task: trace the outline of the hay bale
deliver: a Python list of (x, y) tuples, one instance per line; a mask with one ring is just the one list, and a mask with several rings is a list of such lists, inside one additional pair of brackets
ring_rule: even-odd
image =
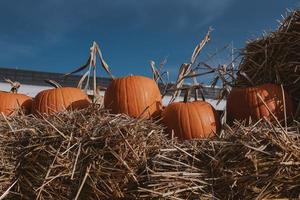
[(123, 115), (112, 115), (95, 105), (79, 111), (68, 111), (42, 119), (32, 117), (20, 116), (11, 117), (6, 120), (0, 117), (0, 142), (3, 146), (0, 150), (7, 149), (11, 151), (3, 151), (8, 158), (14, 158), (15, 162), (5, 170), (13, 169), (13, 175), (10, 181), (6, 181), (8, 187), (17, 179), (16, 185), (9, 191), (14, 195), (13, 199), (85, 199), (89, 200), (106, 199), (207, 199), (298, 198), (300, 187), (300, 149), (299, 124), (288, 128), (276, 127), (267, 121), (248, 126), (239, 123), (232, 127), (227, 127), (220, 136), (206, 140), (187, 141), (182, 143), (165, 135), (162, 127), (154, 121), (133, 119)]
[[(300, 102), (300, 58), (299, 54), (300, 50), (300, 10), (289, 12), (276, 31), (265, 34), (260, 38), (248, 42), (245, 48), (241, 53), (243, 57), (239, 66), (239, 71), (245, 73), (252, 81), (256, 85), (267, 83), (283, 84), (285, 87), (296, 101)], [(250, 83), (245, 76), (238, 75), (236, 84), (239, 86), (250, 86)]]
[[(4, 137), (12, 132), (10, 128), (6, 122), (6, 118), (3, 114), (2, 116), (2, 123), (0, 123), (0, 129), (5, 130), (5, 134), (0, 134), (0, 196), (5, 193), (9, 191), (10, 187), (12, 187), (16, 184), (14, 180), (16, 171), (16, 167), (18, 163), (18, 158), (14, 155), (16, 155), (15, 152), (19, 150), (12, 148), (14, 149), (8, 148), (8, 147), (6, 142), (8, 138)], [(12, 193), (8, 196), (11, 198), (15, 196)]]
[(299, 198), (300, 184), (300, 148), (299, 127), (290, 128), (287, 132), (279, 128), (274, 127), (271, 123), (262, 123), (246, 127), (242, 124), (237, 124), (235, 127), (226, 129), (224, 138), (215, 138), (211, 140), (201, 140), (172, 145), (166, 149), (162, 148), (159, 154), (152, 159), (152, 165), (148, 171), (148, 176), (143, 180), (139, 190), (144, 198), (151, 198), (166, 197), (164, 198), (195, 199), (246, 199)]
[(0, 150), (0, 195), (6, 192), (13, 183), (14, 181), (13, 182), (15, 171), (16, 162), (15, 158), (12, 158), (8, 155), (11, 155), (11, 152), (7, 152), (8, 150), (4, 147), (3, 149), (3, 144), (0, 144), (1, 145)]
[[(145, 168), (147, 161), (155, 151), (168, 142), (161, 126), (156, 123), (146, 120), (136, 120), (123, 115), (112, 115), (101, 109), (96, 105), (80, 111), (68, 112), (68, 111), (42, 119), (32, 117), (20, 116), (14, 117), (9, 120), (9, 126), (0, 127), (0, 133), (4, 135), (3, 143), (6, 143), (5, 147), (20, 149), (12, 153), (12, 157), (18, 156), (18, 162), (14, 179), (18, 180), (17, 184), (13, 191), (20, 194), (23, 199), (72, 199), (76, 198), (83, 199), (124, 198), (132, 194), (126, 190), (138, 184), (138, 170)], [(14, 131), (7, 131), (11, 126)]]

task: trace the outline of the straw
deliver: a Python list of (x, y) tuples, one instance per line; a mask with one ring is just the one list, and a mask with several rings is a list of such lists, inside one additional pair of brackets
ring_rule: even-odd
[(244, 122), (237, 122), (231, 127), (225, 126), (222, 135), (209, 139), (196, 140), (180, 142), (175, 138), (165, 134), (164, 129), (158, 122), (149, 120), (131, 118), (121, 114), (110, 114), (98, 106), (94, 105), (83, 110), (69, 111), (50, 116), (44, 119), (27, 116), (0, 117), (0, 151), (1, 157), (0, 170), (0, 194), (13, 199), (85, 199), (89, 200), (104, 199), (200, 199), (245, 199), (298, 198), (300, 187), (300, 148), (299, 123), (283, 129), (263, 119), (256, 123), (245, 126)]

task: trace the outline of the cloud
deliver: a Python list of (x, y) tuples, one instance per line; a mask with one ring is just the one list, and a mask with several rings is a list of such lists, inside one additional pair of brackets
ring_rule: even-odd
[(167, 32), (179, 31), (183, 32), (187, 29), (198, 30), (209, 25), (226, 11), (235, 0), (166, 0), (91, 0), (87, 1), (81, 0), (45, 0), (41, 1), (31, 0), (22, 1), (14, 0), (0, 2), (1, 11), (0, 16), (0, 26), (3, 27), (0, 34), (0, 42), (1, 46), (10, 48), (7, 52), (33, 56), (35, 51), (65, 42), (70, 34), (75, 34), (82, 31), (87, 37), (89, 33), (98, 32), (106, 33), (110, 31), (119, 31), (126, 34), (126, 31), (154, 32), (159, 31)]
[(32, 0), (22, 1), (10, 0), (12, 1), (1, 1), (0, 6), (4, 12), (0, 12), (0, 24), (8, 27), (7, 31), (16, 32), (18, 31), (28, 33), (36, 34), (40, 33), (47, 38), (52, 34), (59, 43), (59, 37), (77, 29), (94, 28), (94, 29), (107, 28), (126, 28), (139, 27), (143, 29), (160, 28), (177, 29), (194, 28), (198, 28), (208, 24), (225, 12), (235, 0), (183, 0), (153, 0), (149, 1), (143, 0), (88, 0), (90, 1), (78, 0), (69, 1), (65, 0), (52, 0), (36, 1)]
[(30, 57), (34, 57), (37, 53), (36, 49), (33, 46), (19, 43), (14, 43), (8, 42), (4, 40), (0, 40), (1, 54), (1, 62), (5, 62), (5, 60), (15, 60), (19, 58), (21, 56)]
[(177, 29), (196, 28), (200, 28), (205, 25), (207, 25), (224, 13), (235, 0), (212, 0), (208, 1), (202, 0), (188, 0), (184, 1), (178, 0), (166, 1), (156, 0), (152, 0), (151, 3), (142, 4), (140, 0), (141, 5), (137, 7), (141, 10), (140, 11), (141, 15), (146, 23), (150, 24), (153, 23), (158, 23), (172, 29), (173, 28)]
[(138, 24), (141, 27), (146, 28), (147, 26), (162, 29), (174, 29), (174, 30), (190, 28), (199, 28), (210, 23), (215, 19), (221, 16), (236, 0), (212, 0), (208, 1), (204, 0), (153, 0), (149, 1), (143, 0), (115, 0), (114, 3), (103, 5), (99, 4), (100, 9), (104, 16), (109, 16), (112, 12), (114, 16), (111, 20), (112, 24), (120, 21), (128, 26), (133, 26)]

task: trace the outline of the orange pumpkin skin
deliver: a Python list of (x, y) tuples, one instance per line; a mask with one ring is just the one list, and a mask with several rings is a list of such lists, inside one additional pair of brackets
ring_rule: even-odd
[(33, 114), (45, 114), (49, 115), (66, 110), (70, 110), (81, 109), (89, 106), (91, 102), (86, 94), (78, 88), (66, 87), (61, 87), (63, 88), (59, 88), (44, 90), (37, 94), (35, 98), (32, 106), (32, 110)]
[(111, 110), (112, 113), (123, 113), (128, 115), (132, 117), (139, 117), (149, 119), (149, 118), (158, 116), (161, 112), (162, 107), (162, 103), (161, 94), (156, 82), (149, 78), (142, 76), (129, 76), (125, 77), (119, 78), (114, 79), (107, 89), (105, 93), (104, 100), (104, 104), (105, 108)]
[(29, 114), (31, 110), (32, 102), (32, 98), (26, 95), (22, 94), (12, 93), (8, 92), (0, 91), (0, 113), (2, 113), (7, 116), (11, 115), (14, 111), (20, 107), (25, 110), (25, 114)]
[(214, 136), (218, 132), (220, 128), (220, 124), (218, 116), (214, 108), (208, 103), (204, 101), (196, 101), (192, 102), (176, 102), (172, 103), (166, 107), (162, 114), (163, 118), (162, 122), (167, 128), (167, 132), (170, 134), (173, 130), (176, 137), (183, 140), (189, 139), (200, 138), (208, 138)]
[[(256, 121), (264, 117), (265, 117), (269, 120), (274, 120), (272, 116), (265, 105), (260, 99), (257, 94), (259, 94), (262, 98), (272, 113), (276, 116), (278, 120), (284, 120), (284, 109), (283, 96), (281, 86), (274, 84), (266, 84), (259, 86), (255, 87), (239, 88), (233, 88), (228, 97), (227, 102), (227, 118), (230, 123), (235, 119), (238, 120), (248, 120), (250, 116), (252, 120)], [(284, 93), (285, 98), (286, 110), (287, 116), (290, 117), (293, 112), (293, 104), (292, 100), (288, 94)]]

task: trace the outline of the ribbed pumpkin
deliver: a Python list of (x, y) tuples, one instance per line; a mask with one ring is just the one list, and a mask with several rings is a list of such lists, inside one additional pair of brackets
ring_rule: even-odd
[(155, 81), (149, 78), (141, 76), (126, 76), (128, 77), (117, 78), (113, 79), (111, 83), (107, 89), (105, 93), (104, 100), (104, 105), (106, 109), (110, 109), (112, 113), (123, 113), (128, 115), (132, 117), (138, 117), (147, 118), (154, 117), (160, 114), (162, 106), (162, 101), (160, 91)]
[[(270, 120), (274, 120), (271, 115), (267, 108), (261, 100), (257, 94), (259, 94), (270, 110), (277, 118), (279, 120), (284, 120), (284, 109), (283, 96), (281, 86), (274, 84), (265, 84), (258, 86), (254, 87), (240, 88), (233, 88), (228, 97), (227, 102), (227, 118), (230, 123), (235, 119), (238, 120), (248, 120), (250, 116), (252, 120), (256, 121), (264, 117)], [(284, 92), (286, 108), (286, 112), (288, 117), (292, 115), (293, 109), (293, 103), (289, 95)]]
[(70, 110), (81, 109), (89, 106), (90, 102), (89, 98), (88, 97), (82, 90), (78, 88), (68, 87), (62, 87), (58, 84), (52, 81), (52, 85), (55, 85), (56, 88), (42, 91), (35, 96), (32, 108), (32, 112), (35, 114), (45, 114), (49, 115), (66, 110)]
[(11, 80), (7, 79), (6, 78), (6, 82), (10, 83), (12, 86), (11, 92), (0, 91), (0, 113), (2, 113), (7, 116), (13, 114), (14, 112), (15, 111), (20, 108), (24, 110), (25, 114), (29, 114), (31, 110), (32, 102), (32, 98), (26, 95), (22, 94), (18, 94), (17, 91), (20, 86), (20, 83), (16, 82), (12, 82)]
[(167, 128), (167, 132), (170, 133), (174, 132), (175, 136), (182, 140), (198, 138), (206, 138), (214, 136), (218, 132), (220, 128), (220, 124), (219, 119), (217, 113), (213, 107), (208, 103), (204, 101), (196, 100), (193, 102), (188, 102), (186, 96), (184, 102), (174, 102), (166, 107), (162, 114), (163, 119), (163, 123)]

